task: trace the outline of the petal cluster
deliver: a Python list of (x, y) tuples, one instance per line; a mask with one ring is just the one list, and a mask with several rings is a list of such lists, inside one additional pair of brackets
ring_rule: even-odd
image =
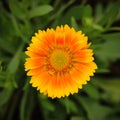
[(30, 58), (26, 58), (25, 66), (25, 70), (28, 71), (26, 75), (31, 76), (30, 84), (31, 83), (33, 87), (37, 87), (37, 91), (38, 90), (42, 93), (47, 94), (49, 97), (54, 98), (58, 97), (59, 98), (78, 92), (79, 88), (81, 89), (83, 84), (85, 84), (90, 80), (90, 76), (93, 76), (95, 71), (97, 68), (97, 66), (93, 60), (94, 60), (93, 54), (93, 50), (89, 48), (90, 44), (88, 44), (88, 37), (87, 37), (80, 31), (75, 32), (74, 28), (71, 28), (67, 25), (63, 26), (57, 26), (55, 30), (53, 29), (48, 29), (45, 31), (39, 30), (38, 33), (35, 33), (35, 36), (32, 37), (32, 42), (27, 49), (26, 53), (29, 57)]

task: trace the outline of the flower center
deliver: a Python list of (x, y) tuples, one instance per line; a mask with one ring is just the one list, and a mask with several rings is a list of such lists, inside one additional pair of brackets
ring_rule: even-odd
[(62, 70), (68, 66), (69, 62), (69, 54), (66, 52), (62, 50), (56, 50), (51, 54), (50, 58), (50, 62), (54, 69), (58, 70)]

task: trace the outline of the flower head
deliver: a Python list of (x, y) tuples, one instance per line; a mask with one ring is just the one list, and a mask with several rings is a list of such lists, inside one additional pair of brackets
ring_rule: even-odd
[(26, 59), (25, 66), (25, 70), (28, 71), (27, 76), (32, 76), (30, 82), (31, 83), (33, 87), (37, 87), (38, 88), (36, 89), (45, 94), (48, 94), (48, 96), (53, 98), (57, 97), (60, 98), (66, 96), (70, 94), (77, 93), (79, 88), (81, 89), (83, 84), (85, 84), (90, 80), (90, 76), (93, 76), (95, 71), (97, 68), (96, 64), (92, 61), (94, 60), (93, 55), (93, 50), (87, 48), (91, 45), (87, 43), (88, 39), (81, 31), (76, 32), (73, 27), (72, 29), (67, 25), (58, 27), (55, 30), (51, 29), (46, 29), (48, 30), (44, 31), (39, 30), (32, 38), (32, 42), (27, 49), (26, 54), (30, 57)]

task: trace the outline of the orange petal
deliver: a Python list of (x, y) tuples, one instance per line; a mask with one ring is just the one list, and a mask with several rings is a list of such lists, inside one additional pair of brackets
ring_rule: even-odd
[(33, 69), (38, 68), (42, 66), (43, 66), (44, 58), (45, 57), (39, 57), (35, 58), (27, 58), (25, 64), (25, 70)]
[(85, 50), (80, 50), (75, 52), (75, 58), (77, 62), (84, 63), (88, 63), (93, 61), (95, 59), (92, 57), (93, 53), (91, 49), (83, 49)]

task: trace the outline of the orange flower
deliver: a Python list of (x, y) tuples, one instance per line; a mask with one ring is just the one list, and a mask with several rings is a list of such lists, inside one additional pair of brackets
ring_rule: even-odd
[(48, 94), (48, 96), (53, 98), (57, 97), (60, 98), (66, 96), (70, 94), (77, 93), (79, 88), (81, 89), (83, 84), (85, 84), (90, 80), (90, 76), (93, 76), (93, 74), (97, 68), (96, 64), (92, 61), (94, 60), (93, 56), (93, 51), (87, 48), (91, 45), (87, 43), (88, 38), (80, 31), (76, 32), (73, 27), (72, 29), (67, 25), (64, 26), (58, 27), (57, 26), (56, 30), (50, 29), (45, 30), (47, 31), (43, 31), (39, 30), (32, 38), (32, 42), (28, 48), (27, 49), (26, 54), (30, 57), (26, 59), (25, 66), (25, 70), (28, 71), (27, 76), (32, 76), (30, 82), (31, 83), (33, 87), (37, 87), (38, 88), (36, 89), (45, 94)]

